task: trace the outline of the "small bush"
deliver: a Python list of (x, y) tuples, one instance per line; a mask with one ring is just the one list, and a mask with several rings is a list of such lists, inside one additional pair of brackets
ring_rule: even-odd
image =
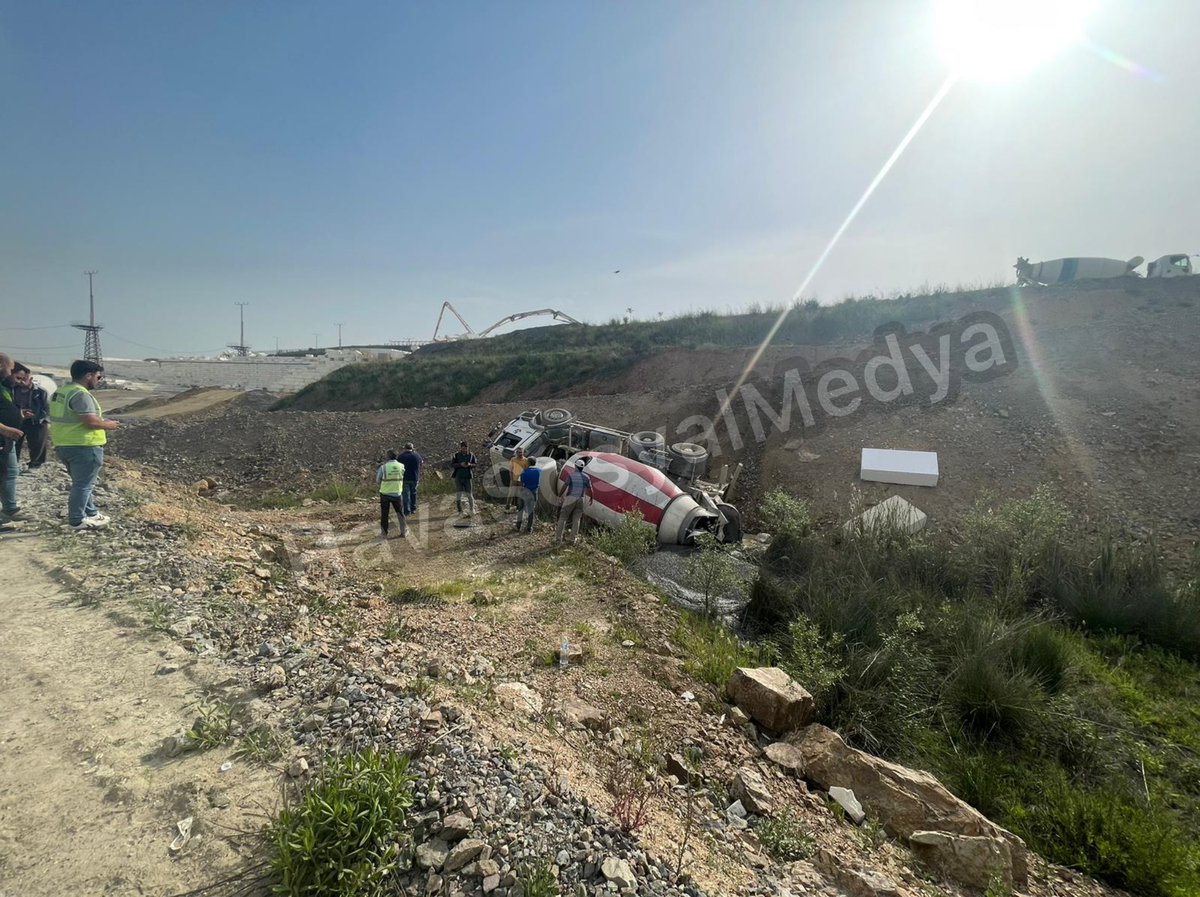
[(845, 675), (834, 689), (825, 709), (831, 724), (855, 743), (876, 754), (893, 757), (901, 756), (909, 751), (920, 729), (931, 720), (938, 705), (934, 695), (936, 679), (932, 663), (917, 638), (924, 626), (914, 614), (903, 614), (895, 618), (888, 633), (875, 648), (862, 643), (848, 645), (844, 655)]
[(766, 818), (753, 830), (770, 856), (778, 862), (787, 862), (806, 859), (814, 853), (815, 843), (812, 837), (804, 828), (799, 819), (790, 808), (784, 808), (773, 817)]
[(674, 638), (685, 654), (684, 668), (686, 672), (719, 690), (722, 694), (734, 670), (741, 666), (756, 666), (766, 662), (768, 652), (763, 649), (747, 647), (722, 624), (698, 614), (684, 613), (676, 627)]
[(613, 527), (602, 527), (597, 529), (591, 537), (590, 542), (601, 552), (615, 558), (627, 567), (632, 566), (654, 550), (658, 541), (655, 528), (645, 522), (641, 512), (635, 510), (623, 513), (620, 525)]
[(340, 503), (363, 497), (369, 497), (375, 493), (375, 489), (368, 485), (335, 478), (312, 492), (311, 498), (332, 503)]
[(962, 608), (956, 618), (957, 625), (946, 687), (945, 701), (966, 731), (986, 737), (1001, 735), (1013, 737), (1026, 730), (1034, 720), (1045, 699), (1035, 678), (1022, 664), (1025, 644), (1024, 630), (984, 607), (969, 605)]
[(782, 639), (778, 649), (779, 665), (811, 694), (820, 706), (826, 705), (833, 688), (845, 675), (840, 659), (842, 645), (840, 635), (826, 640), (807, 617), (800, 617), (789, 626), (786, 637)]
[(273, 892), (291, 897), (381, 897), (390, 892), (388, 877), (402, 864), (410, 839), (406, 826), (412, 795), (407, 757), (393, 753), (369, 751), (331, 758), (297, 803), (284, 807), (270, 829), (272, 848), (269, 865), (277, 880)]
[(713, 535), (706, 533), (696, 536), (696, 547), (685, 564), (685, 583), (702, 596), (703, 613), (712, 620), (718, 616), (720, 599), (739, 588), (741, 582), (737, 567), (729, 553), (717, 541)]
[(810, 512), (806, 502), (780, 489), (775, 489), (765, 495), (759, 508), (759, 512), (768, 530), (777, 536), (783, 534), (799, 537), (808, 536), (812, 524)]
[(559, 897), (561, 890), (557, 879), (552, 870), (552, 864), (550, 860), (546, 860), (539, 863), (522, 865), (518, 868), (516, 873), (518, 882), (523, 889), (525, 897)]
[(236, 708), (231, 704), (219, 701), (201, 701), (196, 706), (198, 714), (191, 729), (186, 733), (189, 745), (195, 749), (204, 750), (216, 748), (224, 744), (232, 737), (235, 724)]
[(622, 831), (628, 834), (638, 831), (649, 822), (650, 803), (659, 790), (648, 763), (646, 752), (640, 755), (618, 757), (610, 766), (605, 779), (605, 786), (613, 801), (612, 814)]

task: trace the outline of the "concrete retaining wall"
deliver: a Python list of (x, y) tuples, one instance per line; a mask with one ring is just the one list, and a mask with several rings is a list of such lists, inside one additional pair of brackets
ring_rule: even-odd
[(169, 387), (216, 387), (266, 390), (276, 392), (294, 392), (357, 359), (316, 356), (305, 358), (237, 358), (225, 360), (105, 360), (105, 370), (110, 376), (147, 381)]

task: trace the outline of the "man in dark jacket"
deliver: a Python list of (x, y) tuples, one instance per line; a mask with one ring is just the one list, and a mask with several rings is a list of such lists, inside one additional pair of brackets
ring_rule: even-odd
[(473, 516), (475, 512), (475, 503), (473, 493), (473, 471), (477, 463), (476, 456), (469, 451), (467, 441), (461, 441), (459, 447), (459, 451), (451, 458), (452, 474), (456, 487), (456, 503), (458, 514), (463, 515), (463, 498), (466, 497), (469, 510), (468, 515)]
[(14, 378), (16, 385), (13, 391), (13, 399), (22, 416), (23, 439), (17, 441), (15, 449), (18, 461), (24, 444), (28, 444), (29, 470), (35, 470), (45, 463), (47, 446), (47, 429), (49, 417), (49, 398), (45, 390), (33, 380), (30, 369), (17, 361), (14, 366)]
[(0, 525), (4, 525), (21, 514), (17, 499), (18, 464), (15, 451), (16, 441), (23, 437), (24, 433), (21, 429), (22, 418), (19, 410), (13, 401), (13, 390), (15, 383), (12, 377), (14, 363), (10, 356), (0, 352)]
[(408, 441), (397, 459), (404, 467), (402, 499), (402, 504), (405, 516), (411, 516), (417, 508), (417, 487), (419, 483), (423, 461), (422, 456), (414, 450), (414, 444)]

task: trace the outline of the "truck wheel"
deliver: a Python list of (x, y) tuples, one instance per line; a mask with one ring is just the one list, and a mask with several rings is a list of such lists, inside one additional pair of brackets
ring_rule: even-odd
[(564, 426), (573, 421), (575, 417), (574, 413), (566, 409), (558, 408), (552, 408), (537, 412), (534, 421), (535, 425), (545, 428), (555, 427), (555, 428)]
[(654, 431), (641, 431), (630, 435), (628, 440), (629, 450), (629, 456), (637, 461), (641, 453), (647, 451), (654, 451), (661, 452), (665, 450), (665, 436)]
[(670, 472), (678, 476), (692, 478), (703, 475), (706, 469), (709, 458), (709, 451), (702, 446), (693, 443), (680, 442), (671, 445), (669, 451), (671, 457)]
[(727, 519), (722, 530), (721, 541), (728, 544), (738, 543), (742, 540), (743, 532), (740, 512), (734, 506), (720, 501), (717, 505), (718, 511)]

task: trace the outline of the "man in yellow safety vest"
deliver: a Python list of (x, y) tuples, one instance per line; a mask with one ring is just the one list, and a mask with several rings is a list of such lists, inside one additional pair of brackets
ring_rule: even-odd
[(401, 538), (407, 535), (407, 525), (402, 502), (402, 492), (405, 466), (397, 460), (398, 456), (394, 450), (388, 450), (387, 459), (377, 470), (376, 479), (379, 488), (380, 506), (380, 539), (385, 540), (388, 535), (390, 510), (394, 509), (399, 522)]
[(70, 474), (72, 482), (68, 500), (68, 524), (71, 530), (78, 532), (106, 526), (110, 518), (98, 512), (92, 495), (103, 464), (107, 432), (118, 427), (118, 421), (104, 419), (102, 409), (91, 392), (103, 378), (103, 366), (96, 362), (76, 359), (70, 367), (72, 382), (56, 391), (50, 402), (50, 434), (58, 456)]

